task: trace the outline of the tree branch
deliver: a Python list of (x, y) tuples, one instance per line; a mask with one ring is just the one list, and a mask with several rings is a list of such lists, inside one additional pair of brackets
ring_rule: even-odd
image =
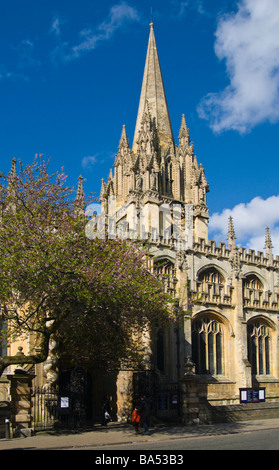
[(13, 365), (37, 364), (43, 362), (47, 359), (49, 350), (49, 339), (50, 335), (49, 333), (42, 336), (41, 344), (40, 346), (40, 350), (38, 354), (25, 356), (20, 349), (16, 355), (12, 356), (6, 356), (0, 357), (0, 378), (4, 371), (8, 366)]

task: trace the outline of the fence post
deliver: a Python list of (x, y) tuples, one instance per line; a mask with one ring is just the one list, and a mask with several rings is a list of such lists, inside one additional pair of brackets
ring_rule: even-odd
[(11, 385), (11, 420), (13, 432), (13, 437), (28, 436), (33, 435), (33, 430), (31, 427), (32, 418), (31, 411), (31, 403), (32, 381), (35, 376), (27, 373), (24, 369), (20, 368), (15, 370), (14, 374), (7, 375), (7, 377), (10, 381)]
[(184, 425), (199, 424), (199, 393), (198, 388), (199, 380), (194, 371), (195, 365), (192, 361), (190, 357), (187, 357), (185, 368), (186, 372), (181, 380), (182, 388), (182, 419)]

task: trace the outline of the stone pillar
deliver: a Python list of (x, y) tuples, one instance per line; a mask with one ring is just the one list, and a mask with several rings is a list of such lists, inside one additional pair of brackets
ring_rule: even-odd
[(14, 437), (26, 436), (25, 437), (32, 435), (33, 431), (31, 427), (32, 418), (31, 411), (31, 401), (32, 385), (32, 381), (35, 375), (31, 375), (27, 373), (24, 369), (19, 368), (15, 370), (14, 375), (9, 375), (7, 376), (10, 381), (11, 407), (12, 415), (11, 417), (13, 433)]
[(117, 379), (117, 421), (126, 423), (129, 419), (131, 415), (133, 403), (133, 371), (119, 371)]
[(198, 388), (199, 380), (194, 371), (195, 364), (194, 364), (189, 356), (186, 361), (185, 368), (185, 374), (181, 380), (182, 396), (182, 421), (184, 425), (188, 425), (199, 424), (199, 403)]

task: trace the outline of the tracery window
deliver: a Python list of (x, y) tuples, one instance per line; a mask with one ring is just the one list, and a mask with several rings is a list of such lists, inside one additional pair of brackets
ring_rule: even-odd
[(157, 275), (174, 275), (174, 265), (171, 261), (164, 259), (165, 260), (157, 261), (154, 264), (154, 273)]
[(269, 375), (271, 372), (270, 368), (271, 362), (271, 333), (269, 327), (263, 323), (252, 323), (248, 325), (248, 359), (251, 364), (252, 368), (252, 374), (257, 375)]
[(259, 290), (263, 290), (263, 285), (256, 275), (248, 275), (243, 281), (244, 287), (248, 289)]
[(206, 374), (217, 375), (223, 373), (223, 331), (222, 324), (217, 321), (216, 319), (208, 317), (203, 317), (203, 318), (195, 320), (192, 327), (192, 356), (196, 366), (196, 374)]
[(170, 261), (166, 259), (162, 260), (160, 260), (155, 262), (153, 267), (153, 271), (155, 275), (159, 277), (162, 281), (164, 285), (166, 290), (171, 293), (175, 293), (175, 283), (176, 285), (175, 269), (174, 264)]
[(199, 291), (205, 292), (209, 292), (209, 290), (211, 290), (213, 294), (219, 294), (220, 292), (220, 286), (222, 287), (225, 282), (224, 278), (218, 270), (213, 267), (211, 267), (204, 270), (199, 274), (198, 279), (199, 287)]

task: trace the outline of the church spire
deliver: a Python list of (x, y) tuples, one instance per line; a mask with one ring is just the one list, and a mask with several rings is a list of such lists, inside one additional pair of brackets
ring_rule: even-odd
[(266, 227), (265, 245), (264, 247), (266, 254), (266, 258), (270, 260), (271, 261), (273, 260), (273, 256), (272, 247), (273, 249), (271, 237), (269, 229), (269, 227)]
[(119, 144), (119, 148), (123, 147), (128, 148), (129, 148), (129, 141), (127, 137), (126, 130), (126, 126), (124, 125), (123, 124), (121, 136)]
[(146, 104), (147, 101), (152, 122), (155, 124), (159, 146), (161, 146), (163, 152), (168, 150), (170, 147), (174, 148), (174, 142), (172, 129), (169, 114), (164, 87), (159, 60), (154, 33), (153, 21), (150, 22), (150, 31), (142, 86), (139, 105), (133, 144), (133, 152), (137, 154), (138, 145), (137, 141), (141, 127), (142, 120)]
[(229, 249), (231, 249), (235, 248), (235, 243), (236, 237), (233, 222), (233, 220), (231, 216), (229, 218), (228, 235), (227, 240), (228, 238), (228, 243)]
[(189, 130), (187, 127), (185, 119), (185, 115), (183, 113), (182, 118), (181, 125), (179, 133), (179, 144), (183, 146), (189, 146), (190, 142), (189, 134)]
[(12, 162), (10, 174), (10, 177), (13, 178), (17, 177), (16, 176), (16, 159), (14, 158), (13, 157)]
[(78, 179), (78, 186), (76, 196), (75, 202), (80, 204), (84, 203), (85, 195), (83, 187), (83, 182), (84, 180), (82, 176), (80, 175)]

